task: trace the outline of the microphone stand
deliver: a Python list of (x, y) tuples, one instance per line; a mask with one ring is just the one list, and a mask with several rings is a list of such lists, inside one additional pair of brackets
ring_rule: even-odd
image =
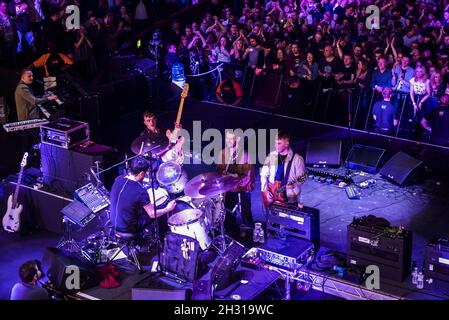
[(150, 173), (151, 185), (153, 201), (153, 210), (155, 218), (156, 232), (156, 240), (157, 250), (158, 266), (157, 271), (162, 273), (161, 264), (161, 244), (159, 230), (159, 222), (157, 212), (157, 203), (155, 193), (155, 186), (154, 182), (156, 178), (156, 176), (153, 170), (153, 162), (155, 159), (151, 154), (151, 150), (150, 153), (150, 161), (149, 159), (150, 165)]
[(347, 126), (348, 132), (347, 155), (346, 162), (346, 167), (347, 167), (346, 171), (346, 175), (350, 175), (351, 171), (349, 167), (349, 158), (350, 152), (353, 146), (353, 141), (351, 129), (352, 125), (352, 114), (351, 110), (352, 106), (352, 92), (356, 89), (354, 88), (346, 88), (345, 90), (347, 91), (348, 97), (348, 106), (347, 104), (348, 110), (348, 128)]
[(348, 139), (347, 148), (346, 169), (346, 170), (345, 174), (348, 175), (352, 172), (349, 168), (349, 156), (353, 143), (351, 128), (352, 126), (352, 115), (351, 111), (352, 103), (352, 92), (356, 89), (354, 88), (342, 88), (344, 89), (329, 90), (326, 92), (338, 92), (336, 93), (344, 92), (348, 92), (347, 115), (348, 116), (347, 129)]

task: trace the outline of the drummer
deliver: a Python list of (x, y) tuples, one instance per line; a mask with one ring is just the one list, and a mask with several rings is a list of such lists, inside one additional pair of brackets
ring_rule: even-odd
[(234, 236), (238, 236), (238, 229), (240, 232), (240, 237), (244, 238), (248, 234), (248, 230), (252, 229), (253, 225), (253, 219), (251, 209), (251, 193), (254, 189), (255, 181), (255, 176), (254, 165), (251, 164), (249, 154), (244, 148), (244, 144), (240, 142), (240, 137), (231, 131), (227, 131), (225, 138), (225, 148), (221, 151), (219, 161), (217, 165), (217, 172), (224, 175), (230, 175), (241, 179), (238, 185), (232, 190), (226, 193), (225, 200), (225, 207), (232, 211), (237, 205), (240, 194), (241, 204), (241, 222), (239, 226), (233, 215), (226, 217), (225, 222), (227, 231)]
[[(155, 214), (152, 202), (151, 203), (148, 191), (144, 189), (141, 183), (145, 176), (150, 166), (149, 162), (142, 156), (138, 156), (132, 160), (128, 174), (117, 177), (111, 189), (110, 198), (110, 207), (111, 211), (110, 218), (116, 232), (136, 234), (141, 238), (146, 228), (151, 227), (155, 221)], [(156, 209), (158, 220), (160, 237), (163, 238), (167, 229), (167, 221), (166, 214), (175, 208), (176, 202), (172, 200), (164, 209)]]

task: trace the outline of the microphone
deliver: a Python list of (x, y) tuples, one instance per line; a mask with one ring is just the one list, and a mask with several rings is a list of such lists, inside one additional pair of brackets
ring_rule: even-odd
[(97, 183), (97, 184), (101, 184), (102, 182), (98, 179), (97, 175), (93, 170), (91, 167), (90, 170), (93, 176)]
[(326, 88), (322, 90), (323, 93), (327, 93), (335, 90), (332, 88)]

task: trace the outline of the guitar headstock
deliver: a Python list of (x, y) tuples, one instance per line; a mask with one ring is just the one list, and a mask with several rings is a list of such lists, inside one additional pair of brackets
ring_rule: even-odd
[(185, 83), (183, 90), (181, 93), (181, 97), (184, 98), (186, 98), (188, 95), (189, 88), (189, 84), (187, 83)]
[(28, 152), (25, 152), (22, 159), (20, 166), (21, 168), (22, 166), (22, 168), (26, 166), (27, 162), (28, 154)]

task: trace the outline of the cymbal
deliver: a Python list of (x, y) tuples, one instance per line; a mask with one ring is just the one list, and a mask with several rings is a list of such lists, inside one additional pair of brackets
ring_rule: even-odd
[(148, 152), (154, 153), (158, 153), (165, 149), (168, 143), (166, 137), (162, 137), (150, 140), (148, 139), (144, 136), (138, 136), (132, 143), (131, 148), (132, 152), (136, 154), (136, 155), (140, 153), (144, 154)]
[(189, 181), (186, 185), (184, 190), (184, 194), (192, 198), (196, 198), (213, 197), (226, 192), (232, 189), (239, 183), (240, 179), (230, 176), (224, 176), (213, 172), (198, 175)]

